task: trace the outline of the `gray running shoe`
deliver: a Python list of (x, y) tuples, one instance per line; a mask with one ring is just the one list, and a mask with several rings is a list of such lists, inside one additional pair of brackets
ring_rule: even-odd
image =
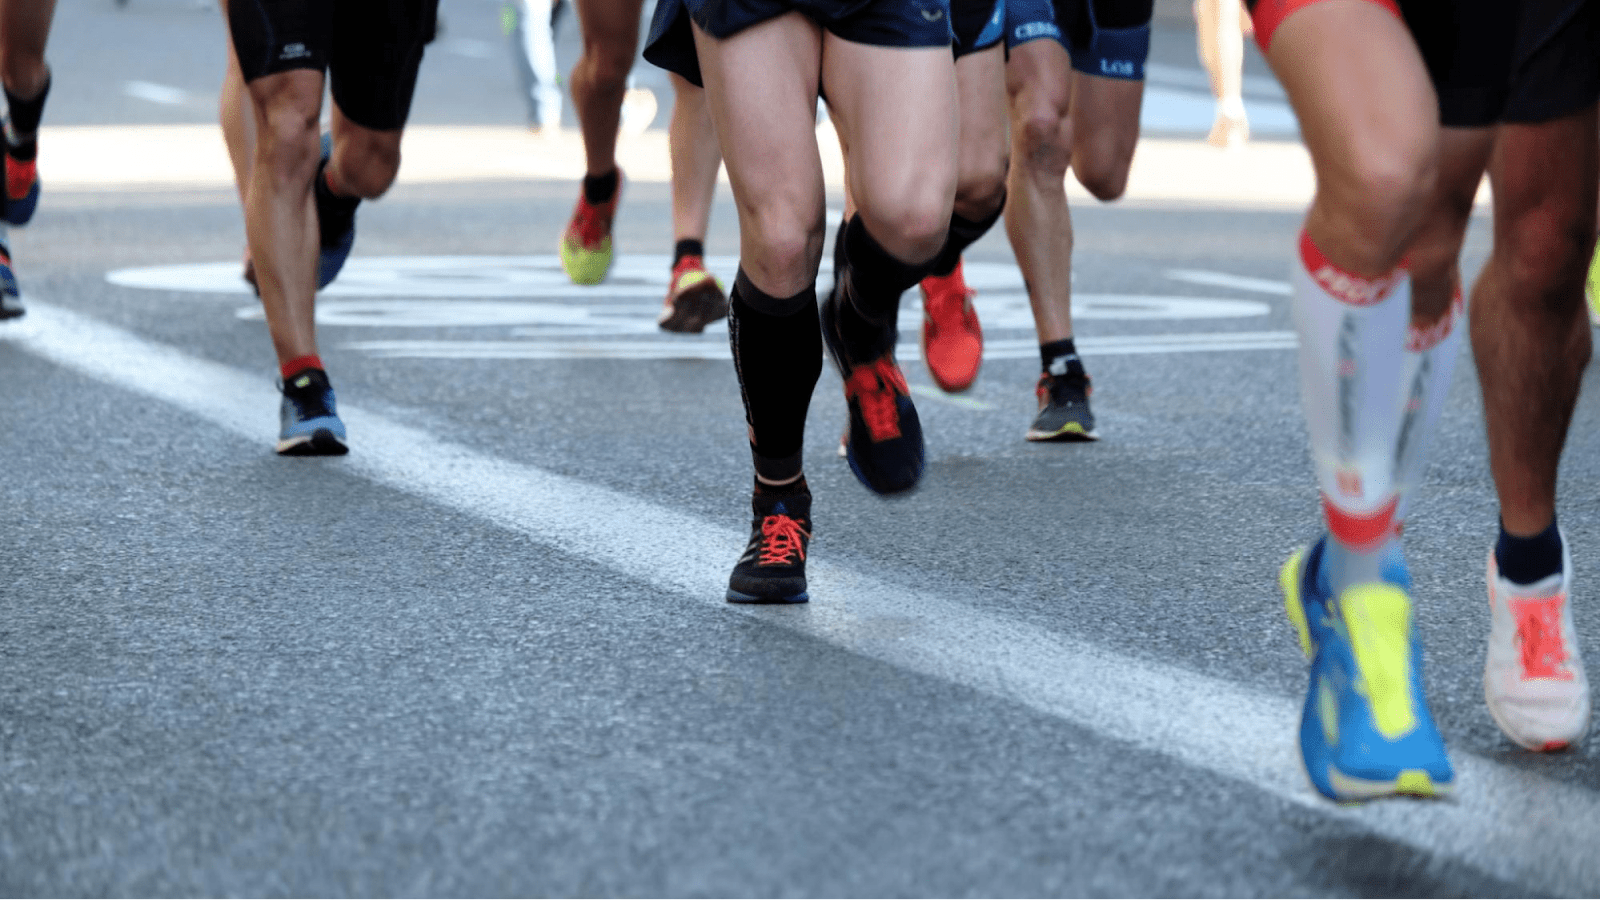
[(1071, 369), (1063, 375), (1041, 374), (1036, 390), (1040, 409), (1025, 436), (1028, 441), (1094, 441), (1099, 437), (1089, 402), (1092, 386), (1087, 374), (1080, 369)]
[(22, 317), (25, 312), (17, 283), (12, 270), (8, 247), (0, 241), (0, 321)]

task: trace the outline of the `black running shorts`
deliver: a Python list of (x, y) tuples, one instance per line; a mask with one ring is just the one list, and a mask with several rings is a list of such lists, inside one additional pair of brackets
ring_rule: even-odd
[[(1539, 123), (1575, 112), (1600, 100), (1600, 3), (1595, 0), (1398, 0), (1399, 11), (1415, 39), (1439, 98), (1441, 124), (1451, 127), (1481, 127), (1499, 123)], [(1248, 6), (1292, 11), (1310, 0), (1250, 0)]]
[(374, 130), (394, 130), (405, 126), (425, 45), (434, 38), (438, 0), (232, 0), (228, 5), (230, 30), (245, 81), (300, 68), (327, 72), (333, 98), (343, 115), (355, 123)]
[(901, 48), (950, 47), (953, 41), (949, 0), (659, 0), (644, 53), (645, 59), (696, 84), (702, 84), (690, 19), (708, 34), (721, 40), (757, 24), (794, 12), (799, 12), (839, 38), (864, 45)]

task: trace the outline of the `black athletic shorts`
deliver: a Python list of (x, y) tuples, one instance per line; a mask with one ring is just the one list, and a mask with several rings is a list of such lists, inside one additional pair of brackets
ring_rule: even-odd
[(702, 84), (690, 19), (711, 36), (721, 39), (758, 24), (792, 12), (801, 13), (840, 38), (865, 45), (902, 48), (950, 47), (953, 40), (949, 0), (659, 0), (643, 55), (651, 63), (674, 72), (697, 85)]
[(1067, 48), (1073, 69), (1090, 75), (1130, 80), (1142, 80), (1149, 48), (1153, 0), (1006, 0), (1006, 42), (1009, 49), (1036, 39), (1052, 38)]
[(432, 40), (436, 29), (438, 0), (232, 0), (228, 5), (230, 30), (244, 78), (248, 82), (271, 74), (303, 68), (327, 73), (333, 98), (343, 115), (359, 125), (376, 130), (393, 130), (405, 126), (425, 45)]
[(957, 58), (984, 50), (999, 44), (1005, 35), (1005, 13), (1007, 0), (950, 0), (952, 26), (954, 34), (954, 53)]
[[(1600, 1), (1586, 0), (1398, 0), (1399, 11), (1417, 43), (1440, 101), (1440, 123), (1450, 127), (1480, 127), (1500, 123), (1534, 123), (1554, 119), (1580, 110), (1600, 100)], [(1272, 10), (1298, 8), (1305, 0), (1248, 0), (1253, 13), (1260, 4), (1269, 18), (1277, 14)]]

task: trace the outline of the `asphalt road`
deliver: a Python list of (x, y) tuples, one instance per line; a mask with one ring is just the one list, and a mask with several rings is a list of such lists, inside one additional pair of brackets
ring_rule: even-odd
[[(720, 592), (746, 537), (750, 470), (725, 329), (690, 338), (655, 331), (669, 245), (666, 184), (631, 182), (617, 230), (624, 258), (606, 287), (571, 288), (550, 255), (577, 188), (569, 178), (452, 178), (406, 169), (391, 196), (361, 209), (355, 260), (320, 303), (321, 341), (354, 444), (347, 459), (277, 459), (273, 362), (258, 308), (235, 275), (244, 238), (235, 196), (225, 180), (146, 184), (127, 155), (133, 137), (213, 121), (224, 33), (216, 10), (170, 0), (62, 1), (51, 49), (57, 78), (42, 142), (46, 194), (36, 222), (11, 238), (30, 315), (0, 332), (4, 537), (0, 558), (0, 895), (1527, 895), (1600, 893), (1600, 764), (1590, 743), (1559, 756), (1526, 755), (1501, 736), (1482, 705), (1483, 564), (1496, 524), (1471, 358), (1463, 358), (1408, 537), (1431, 704), (1461, 775), (1455, 800), (1335, 806), (1312, 794), (1293, 751), (1304, 666), (1275, 592), (1276, 567), (1318, 522), (1296, 388), (1284, 270), (1300, 211), (1243, 197), (1208, 203), (1147, 197), (1076, 209), (1078, 322), (1104, 440), (1087, 446), (1025, 443), (1038, 364), (1024, 297), (1003, 234), (989, 236), (968, 257), (990, 353), (971, 393), (940, 395), (915, 355), (915, 297), (906, 297), (902, 355), (928, 435), (929, 473), (917, 493), (885, 502), (860, 488), (833, 451), (845, 412), (836, 375), (825, 373), (813, 404), (806, 451), (815, 499), (811, 605), (785, 609), (730, 608)], [(414, 120), (419, 126), (521, 126), (525, 114), (490, 0), (445, 0), (446, 35), (426, 63)], [(1585, 586), (1600, 583), (1600, 387), (1591, 368), (1568, 445), (1560, 517), (1574, 550), (1578, 627), (1595, 659), (1600, 622)], [(1156, 31), (1152, 134), (1198, 141), (1210, 115), (1187, 27), (1166, 19)], [(724, 187), (708, 244), (731, 275), (738, 232)], [(103, 155), (90, 173), (49, 168), (51, 148), (93, 139)], [(1258, 82), (1250, 97), (1269, 123), (1282, 98)], [(1470, 237), (1469, 270), (1487, 249), (1481, 220)]]

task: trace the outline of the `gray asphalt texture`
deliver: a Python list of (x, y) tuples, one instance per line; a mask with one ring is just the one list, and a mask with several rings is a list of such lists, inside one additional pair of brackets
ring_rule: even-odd
[[(974, 895), (1435, 896), (1540, 894), (1540, 885), (1498, 882), (1473, 862), (1381, 838), (1344, 819), (954, 682), (916, 674), (642, 581), (355, 475), (339, 460), (279, 460), (270, 450), (277, 409), (261, 409), (262, 440), (250, 441), (117, 385), (96, 381), (0, 342), (6, 525), (0, 564), (0, 895)], [(833, 454), (844, 413), (837, 376), (823, 375), (806, 437), (819, 558), (968, 603), (977, 610), (1288, 698), (1304, 690), (1304, 665), (1276, 598), (1276, 567), (1318, 522), (1291, 350), (1087, 357), (1104, 441), (1086, 445), (1026, 444), (1037, 362), (991, 358), (968, 396), (984, 408), (918, 399), (930, 452), (926, 483), (907, 499), (871, 497)], [(552, 471), (734, 528), (747, 523), (750, 474), (736, 382), (728, 361), (386, 359), (344, 345), (377, 338), (513, 339), (508, 327), (323, 329), (323, 352), (341, 399), (500, 459)], [(247, 298), (114, 287), (104, 273), (128, 266), (237, 260), (244, 236), (230, 190), (49, 193), (35, 223), (12, 238), (25, 293), (187, 353), (273, 378), (265, 325), (237, 316)], [(1593, 743), (1554, 757), (1523, 754), (1501, 736), (1482, 705), (1480, 678), (1487, 626), (1481, 573), (1496, 521), (1472, 360), (1464, 355), (1407, 538), (1433, 711), (1451, 747), (1591, 791), (1600, 781)], [(130, 7), (61, 0), (49, 124), (211, 122), (224, 33), (216, 11), (170, 0), (132, 0)], [(1168, 280), (1168, 269), (1202, 268), (1279, 281), (1300, 214), (1135, 204), (1074, 209), (1080, 291), (1264, 299)], [(577, 188), (571, 183), (406, 184), (360, 212), (357, 256), (551, 253)], [(1600, 583), (1600, 392), (1591, 367), (1567, 447), (1560, 514), (1576, 567), (1578, 626), (1594, 659), (1600, 622), (1586, 586)], [(439, 51), (427, 59), (413, 122), (521, 124), (508, 58)], [(1189, 322), (1083, 319), (1081, 336), (1290, 330), (1286, 300), (1271, 296), (1266, 317)], [(668, 252), (667, 186), (633, 184), (617, 227), (622, 252)], [(446, 37), (504, 50), (493, 1), (445, 0)], [(1192, 31), (1168, 18), (1158, 23), (1154, 58), (1193, 68)], [(201, 100), (161, 107), (119, 92), (130, 77), (179, 86)], [(714, 253), (736, 252), (736, 215), (723, 188), (708, 241)], [(1011, 261), (997, 230), (968, 259)], [(1485, 221), (1469, 238), (1469, 273), (1488, 249)], [(906, 363), (913, 384), (932, 385), (920, 362)]]

